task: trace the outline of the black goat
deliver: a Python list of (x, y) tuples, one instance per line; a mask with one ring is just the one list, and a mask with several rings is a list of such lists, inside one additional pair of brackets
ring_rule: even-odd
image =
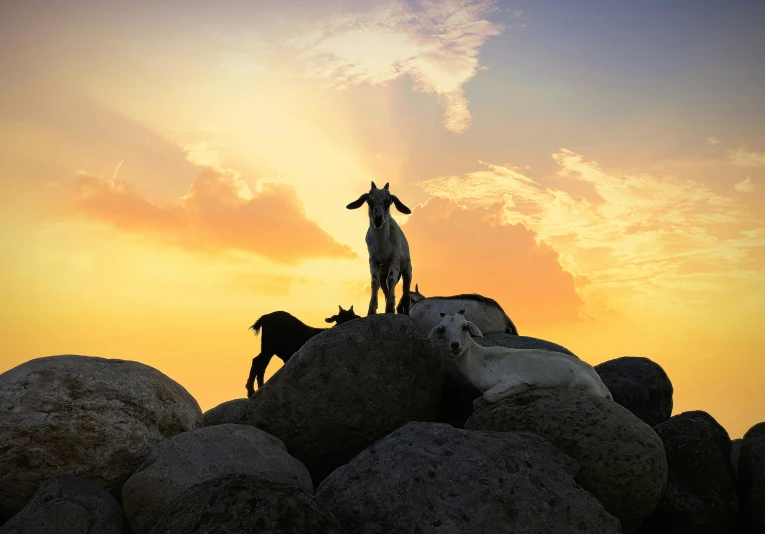
[[(327, 329), (323, 328), (315, 328), (307, 325), (286, 311), (276, 311), (262, 316), (249, 328), (254, 330), (256, 336), (263, 328), (263, 334), (261, 340), (261, 353), (253, 359), (250, 373), (246, 384), (247, 396), (252, 396), (254, 392), (253, 384), (257, 378), (258, 388), (263, 386), (265, 371), (272, 357), (276, 355), (286, 363), (292, 355), (300, 349), (308, 340)], [(346, 311), (339, 305), (339, 314), (325, 319), (326, 322), (340, 324), (361, 317), (353, 312), (353, 305)]]

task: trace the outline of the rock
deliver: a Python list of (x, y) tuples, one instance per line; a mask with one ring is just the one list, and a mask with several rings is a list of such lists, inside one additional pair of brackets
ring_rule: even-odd
[(204, 427), (230, 423), (237, 424), (241, 424), (245, 423), (248, 400), (247, 398), (241, 398), (227, 401), (209, 410), (203, 414), (203, 425)]
[(443, 362), (421, 334), (410, 317), (396, 314), (381, 314), (355, 320), (336, 326), (313, 337), (261, 388), (249, 400), (247, 422), (276, 436), (284, 442), (289, 452), (305, 464), (317, 482), (381, 437), (412, 420), (432, 420), (435, 416), (443, 383)]
[(750, 531), (756, 534), (765, 534), (765, 421), (757, 424), (747, 431), (742, 440), (739, 464), (738, 485), (738, 494), (741, 508), (742, 522)]
[(596, 499), (576, 484), (577, 463), (538, 436), (522, 433), (476, 432), (458, 429), (442, 424), (412, 422), (385, 437), (336, 470), (322, 482), (315, 494), (319, 503), (337, 517), (348, 532), (363, 534), (395, 532), (479, 533), (512, 532), (516, 534), (615, 533), (620, 531), (618, 520), (607, 513)]
[(173, 435), (201, 426), (202, 413), (197, 402), (183, 387), (159, 371), (141, 363), (116, 359), (63, 355), (32, 359), (0, 375), (0, 511), (0, 516), (10, 516), (22, 509), (44, 482), (58, 475), (69, 475), (88, 479), (102, 486), (118, 498), (121, 486), (144, 459), (152, 445)]
[(252, 475), (238, 474), (218, 477), (189, 488), (175, 500), (154, 527), (151, 534), (189, 534), (198, 532), (239, 533), (341, 534), (343, 530), (336, 518), (330, 513), (320, 508), (312, 495), (300, 489), (267, 481)]
[(86, 480), (67, 476), (61, 476), (54, 478), (43, 484), (30, 501), (21, 511), (0, 528), (1, 534), (120, 534), (128, 532), (121, 507), (115, 498), (100, 486)]
[(738, 506), (735, 491), (735, 482), (730, 462), (731, 443), (727, 433), (710, 415), (702, 411), (692, 411), (676, 415), (654, 428), (664, 443), (668, 467), (668, 479), (664, 493), (655, 512), (642, 523), (639, 532), (647, 534), (668, 532), (677, 533), (732, 533)]
[[(474, 411), (473, 402), (481, 396), (481, 392), (471, 385), (461, 374), (455, 364), (452, 356), (434, 341), (434, 347), (441, 355), (445, 363), (446, 373), (438, 412), (435, 421), (449, 424), (457, 428), (463, 428), (466, 421)], [(541, 349), (561, 352), (573, 355), (569, 350), (555, 343), (531, 337), (501, 333), (472, 338), (480, 345), (488, 347), (501, 346), (512, 348), (520, 348)]]
[(134, 534), (149, 532), (175, 499), (192, 486), (219, 476), (234, 474), (250, 474), (269, 481), (291, 485), (312, 493), (313, 487), (308, 471), (300, 462), (288, 454), (282, 442), (263, 431), (248, 425), (225, 424), (201, 428), (175, 436), (154, 446), (144, 462), (125, 484), (123, 490), (123, 506)]
[(738, 477), (738, 473), (740, 454), (742, 439), (740, 438), (731, 441), (731, 453), (730, 460), (734, 475), (737, 480)]
[(625, 407), (638, 417), (653, 427), (669, 419), (673, 408), (673, 387), (669, 378), (661, 366), (647, 358), (626, 356), (598, 364), (595, 368), (602, 380), (613, 396), (615, 401)]
[(577, 356), (564, 347), (552, 342), (532, 337), (524, 336), (519, 336), (501, 333), (497, 333), (473, 338), (479, 345), (486, 347), (501, 346), (510, 348), (527, 349), (540, 349), (565, 353), (573, 356)]
[(618, 518), (625, 533), (634, 532), (640, 522), (656, 509), (667, 479), (667, 465), (662, 441), (653, 429), (619, 404), (579, 390), (558, 389), (554, 390), (536, 390), (478, 408), (464, 426), (469, 429), (483, 430), (532, 432), (546, 439), (580, 464), (581, 470), (576, 478), (582, 487), (598, 498), (608, 512)]

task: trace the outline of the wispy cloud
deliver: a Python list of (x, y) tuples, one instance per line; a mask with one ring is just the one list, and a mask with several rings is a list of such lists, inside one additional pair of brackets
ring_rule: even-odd
[(215, 151), (208, 145), (195, 145), (187, 148), (188, 161), (207, 165), (190, 188), (176, 205), (156, 205), (133, 190), (130, 185), (116, 178), (118, 165), (111, 180), (82, 171), (76, 172), (72, 205), (76, 212), (95, 220), (106, 222), (120, 229), (159, 238), (165, 242), (189, 249), (202, 251), (239, 250), (259, 254), (274, 261), (291, 264), (310, 258), (353, 258), (357, 255), (348, 247), (337, 242), (314, 222), (308, 219), (293, 187), (285, 184), (262, 180), (254, 193), (237, 171), (220, 167)]
[(487, 16), (497, 9), (493, 0), (420, 0), (418, 10), (403, 2), (390, 2), (363, 13), (337, 15), (318, 21), (301, 29), (289, 43), (299, 49), (309, 76), (323, 80), (339, 88), (365, 83), (382, 84), (406, 75), (412, 80), (416, 91), (432, 94), (439, 98), (445, 108), (444, 125), (449, 131), (460, 132), (468, 128), (470, 121), (469, 103), (464, 95), (463, 86), (482, 69), (478, 57), (482, 46), (489, 37), (500, 34), (503, 27), (487, 20)]
[(735, 165), (746, 167), (765, 167), (765, 152), (749, 152), (746, 148), (728, 149), (728, 160)]
[(747, 177), (746, 179), (739, 182), (734, 185), (734, 189), (739, 192), (746, 193), (754, 191), (755, 187), (750, 177)]
[(717, 145), (721, 143), (721, 140), (713, 136), (711, 136), (706, 139), (707, 144), (711, 145), (712, 146)]
[[(563, 267), (576, 276), (586, 276), (591, 283), (586, 291), (614, 288), (653, 298), (670, 286), (678, 291), (719, 290), (731, 276), (763, 278), (765, 271), (765, 222), (735, 198), (719, 195), (700, 183), (690, 180), (673, 180), (648, 174), (612, 175), (576, 153), (563, 149), (552, 156), (560, 167), (561, 188), (546, 187), (530, 177), (510, 168), (481, 162), (487, 169), (462, 176), (446, 176), (419, 183), (431, 195), (455, 200), (468, 206), (489, 206), (499, 201), (504, 202), (504, 223), (515, 224), (520, 223), (536, 233), (538, 239), (550, 244), (558, 253)], [(594, 192), (585, 198), (569, 194), (565, 189), (570, 182), (586, 183)]]

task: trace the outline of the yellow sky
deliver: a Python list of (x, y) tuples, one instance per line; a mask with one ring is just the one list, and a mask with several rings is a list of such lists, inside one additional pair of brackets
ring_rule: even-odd
[(242, 29), (229, 20), (208, 24), (200, 14), (154, 26), (96, 10), (86, 32), (81, 19), (41, 19), (19, 9), (14, 20), (20, 30), (6, 34), (17, 53), (2, 56), (12, 76), (0, 88), (0, 197), (0, 338), (4, 340), (0, 372), (38, 356), (71, 353), (137, 360), (158, 368), (185, 386), (205, 409), (244, 394), (244, 382), (260, 343), (247, 328), (262, 314), (282, 309), (317, 327), (341, 305), (367, 309), (366, 213), (344, 209), (375, 181), (390, 187), (414, 212), (407, 217), (394, 213), (410, 240), (415, 280), (426, 295), (478, 292), (499, 300), (522, 334), (559, 342), (592, 364), (625, 355), (647, 356), (663, 366), (675, 385), (675, 413), (698, 408), (710, 412), (736, 438), (764, 417), (765, 335), (759, 325), (765, 306), (765, 138), (743, 133), (726, 136), (734, 121), (697, 131), (689, 114), (672, 135), (655, 129), (661, 116), (632, 118), (621, 134), (596, 115), (582, 122), (572, 110), (570, 131), (540, 98), (554, 90), (540, 79), (536, 93), (518, 85), (516, 95), (535, 113), (504, 124), (494, 119), (512, 105), (499, 76), (507, 67), (491, 44), (521, 27), (522, 15), (487, 2), (466, 6), (424, 2), (418, 11), (403, 4), (360, 4), (341, 12), (330, 6), (318, 18), (287, 24), (295, 14), (273, 15), (276, 28)]

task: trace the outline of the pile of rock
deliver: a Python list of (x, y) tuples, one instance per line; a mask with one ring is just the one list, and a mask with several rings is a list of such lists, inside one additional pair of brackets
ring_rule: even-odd
[[(314, 337), (250, 399), (235, 399), (202, 414), (196, 401), (178, 384), (156, 370), (135, 362), (62, 355), (32, 360), (0, 376), (0, 533), (62, 532), (145, 533), (236, 532), (343, 533), (415, 532), (618, 533), (765, 532), (765, 424), (756, 425), (734, 449), (725, 430), (704, 412), (688, 412), (672, 417), (672, 384), (662, 369), (648, 359), (628, 357), (606, 362), (596, 368), (617, 402), (572, 390), (533, 391), (492, 404), (472, 403), (479, 395), (456, 374), (451, 361), (429, 344), (406, 315), (377, 315), (340, 325)], [(518, 336), (496, 335), (477, 340), (482, 343), (569, 351), (550, 342)]]

